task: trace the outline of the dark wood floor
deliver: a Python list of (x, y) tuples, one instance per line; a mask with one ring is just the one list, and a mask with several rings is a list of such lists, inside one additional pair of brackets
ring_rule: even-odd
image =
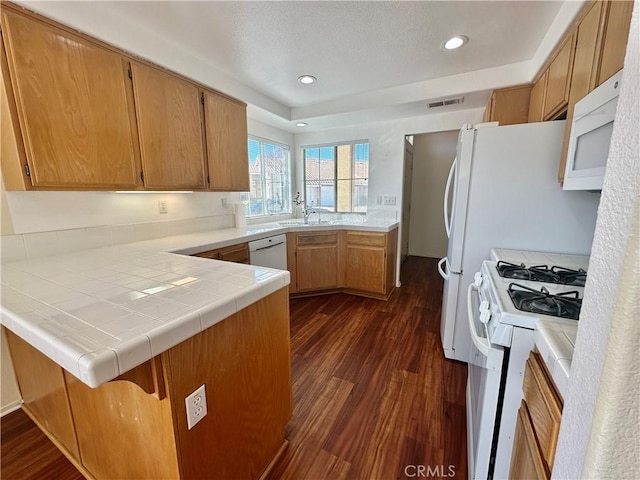
[[(434, 260), (411, 256), (403, 265), (401, 286), (388, 302), (339, 294), (291, 300), (291, 315), (294, 415), (287, 428), (290, 446), (271, 474), (268, 480), (287, 479), (388, 479), (419, 478), (417, 467), (424, 464), (422, 479), (429, 473), (466, 479), (465, 364), (444, 360), (439, 338), (439, 331), (442, 285)], [(80, 479), (80, 475), (39, 431), (21, 411), (2, 418), (2, 475), (3, 479), (28, 478)]]

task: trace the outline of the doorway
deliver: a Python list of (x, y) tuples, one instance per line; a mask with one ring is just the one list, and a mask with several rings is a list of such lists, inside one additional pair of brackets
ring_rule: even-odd
[(402, 230), (401, 258), (403, 262), (407, 256), (438, 258), (446, 257), (448, 241), (444, 227), (443, 214), (443, 202), (446, 179), (455, 156), (459, 131), (455, 130), (414, 135), (412, 144), (405, 138), (404, 172), (403, 181)]

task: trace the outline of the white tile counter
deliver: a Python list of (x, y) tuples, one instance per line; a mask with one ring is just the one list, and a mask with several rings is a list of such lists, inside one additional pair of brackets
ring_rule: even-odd
[(309, 226), (270, 224), (252, 225), (242, 229), (235, 228), (167, 237), (2, 264), (2, 290), (0, 320), (3, 325), (89, 386), (94, 387), (111, 380), (289, 284), (289, 272), (193, 257), (187, 255), (289, 231), (303, 231), (319, 229), (348, 229), (390, 231), (397, 227), (397, 223), (383, 222), (370, 222), (363, 224), (341, 222)]
[(536, 325), (535, 342), (537, 348), (546, 364), (559, 391), (564, 397), (567, 389), (572, 358), (575, 346), (578, 325), (577, 322), (567, 323), (545, 320), (539, 320)]

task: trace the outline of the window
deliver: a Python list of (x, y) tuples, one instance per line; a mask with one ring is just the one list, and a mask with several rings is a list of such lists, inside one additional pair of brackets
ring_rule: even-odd
[(353, 142), (349, 143), (323, 146), (303, 147), (303, 154), (305, 199), (307, 205), (317, 207), (333, 212), (367, 212), (369, 158), (369, 144), (365, 142)]
[(242, 194), (242, 198), (246, 203), (246, 215), (250, 217), (291, 213), (290, 160), (289, 147), (260, 139), (249, 137), (248, 142), (248, 155), (250, 182), (250, 192)]

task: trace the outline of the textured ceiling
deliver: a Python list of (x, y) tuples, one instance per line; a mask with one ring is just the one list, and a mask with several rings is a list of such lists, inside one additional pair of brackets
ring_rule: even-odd
[[(357, 1), (353, 2), (335, 1), (46, 1), (14, 0), (27, 7), (211, 86), (247, 102), (253, 117), (291, 131), (296, 131), (295, 121), (309, 121), (309, 128), (326, 128), (375, 118), (379, 120), (438, 113), (442, 110), (424, 108), (425, 101), (463, 95), (466, 101), (455, 109), (483, 108), (492, 89), (528, 82), (585, 0), (549, 1)], [(459, 50), (447, 51), (440, 47), (447, 38), (462, 34), (468, 36), (470, 42)], [(310, 73), (318, 78), (318, 83), (308, 86), (298, 84), (297, 76)]]
[[(316, 1), (158, 2), (127, 2), (104, 3), (142, 28), (157, 32), (226, 73), (289, 107), (307, 106), (359, 93), (527, 60), (533, 56), (562, 2), (528, 1), (356, 2)], [(466, 46), (456, 51), (446, 51), (440, 47), (443, 41), (455, 34), (465, 34), (471, 39)], [(317, 85), (305, 86), (296, 83), (297, 76), (308, 72), (318, 78)]]

